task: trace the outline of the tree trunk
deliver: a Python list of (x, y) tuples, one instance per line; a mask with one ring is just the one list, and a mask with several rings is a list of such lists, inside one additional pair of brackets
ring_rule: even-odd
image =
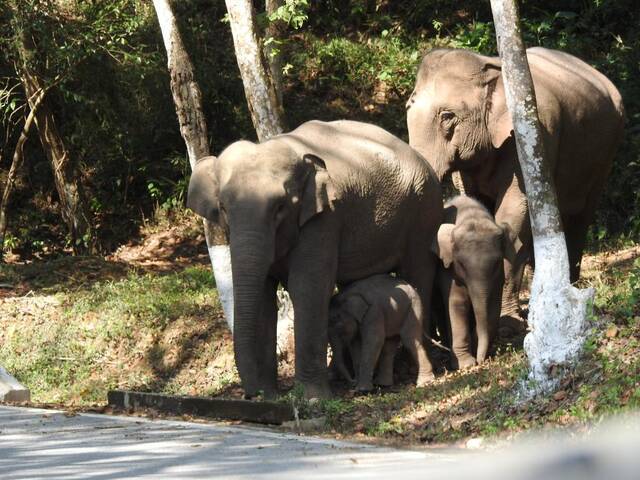
[[(278, 43), (284, 35), (284, 28), (281, 20), (274, 22), (270, 21), (265, 33), (266, 37), (271, 39), (271, 43), (265, 46), (265, 55), (269, 64), (270, 72), (277, 98), (278, 105), (283, 105), (283, 78), (282, 69), (283, 65), (282, 58), (282, 54), (277, 47)], [(265, 2), (267, 17), (276, 12), (278, 8), (282, 5), (282, 0), (266, 0)]]
[(556, 387), (563, 370), (573, 364), (581, 351), (585, 338), (588, 305), (594, 296), (593, 289), (581, 290), (574, 288), (570, 283), (568, 254), (549, 165), (545, 162), (542, 132), (539, 122), (535, 94), (520, 30), (518, 13), (515, 0), (490, 0), (495, 24), (499, 50), (502, 61), (502, 71), (508, 108), (511, 114), (519, 159), (526, 189), (534, 246), (535, 270), (531, 290), (528, 321), (531, 331), (526, 337), (524, 345), (530, 367), (529, 377), (534, 385), (534, 392), (544, 392)]
[(46, 91), (40, 91), (37, 96), (33, 101), (33, 107), (26, 118), (15, 148), (10, 169), (8, 173), (0, 205), (0, 253), (4, 248), (4, 243), (8, 222), (8, 217), (7, 212), (10, 199), (19, 169), (20, 169), (24, 159), (24, 145), (28, 137), (31, 128), (34, 122), (36, 111), (40, 106), (45, 95)]
[[(180, 36), (175, 18), (168, 0), (153, 0), (167, 54), (171, 89), (182, 136), (186, 144), (191, 170), (195, 167), (197, 159), (211, 155), (205, 117), (203, 111), (200, 90), (194, 76), (192, 63)], [(204, 220), (204, 229), (207, 246), (214, 274), (217, 290), (228, 326), (233, 332), (233, 293), (230, 254), (224, 233), (217, 227)]]
[(283, 111), (269, 70), (268, 63), (265, 59), (256, 27), (253, 8), (251, 0), (225, 0), (229, 16), (237, 61), (242, 78), (249, 109), (259, 141), (263, 141), (284, 131)]
[[(236, 56), (244, 87), (250, 113), (259, 141), (264, 141), (271, 137), (282, 133), (285, 129), (282, 104), (271, 76), (268, 63), (265, 58), (260, 39), (257, 33), (253, 8), (251, 0), (225, 0), (228, 11)], [(289, 295), (284, 291), (280, 290), (278, 294), (278, 348), (280, 356), (291, 360), (293, 329), (293, 308)], [(267, 0), (267, 9), (276, 7), (280, 0)]]
[(57, 128), (53, 113), (44, 98), (39, 108), (35, 108), (35, 101), (43, 87), (38, 77), (30, 68), (31, 60), (35, 52), (35, 48), (29, 36), (24, 32), (17, 32), (19, 54), (21, 58), (20, 76), (30, 108), (35, 111), (35, 121), (42, 146), (52, 167), (55, 185), (59, 196), (62, 216), (67, 225), (70, 232), (74, 251), (92, 250), (94, 246), (94, 241), (87, 204), (80, 182), (77, 176), (64, 142)]

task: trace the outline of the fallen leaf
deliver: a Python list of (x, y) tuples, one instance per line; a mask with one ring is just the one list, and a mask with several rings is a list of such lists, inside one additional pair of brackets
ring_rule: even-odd
[(553, 395), (554, 400), (559, 401), (560, 401), (566, 398), (567, 394), (567, 392), (563, 390), (560, 390)]
[(613, 338), (617, 336), (619, 331), (618, 327), (614, 325), (611, 325), (606, 331), (605, 336), (608, 338)]

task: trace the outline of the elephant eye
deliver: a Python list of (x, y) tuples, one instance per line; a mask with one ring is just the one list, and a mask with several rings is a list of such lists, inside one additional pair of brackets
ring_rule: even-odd
[(454, 119), (455, 118), (455, 114), (454, 113), (450, 111), (445, 110), (440, 112), (439, 117), (441, 122), (446, 122)]

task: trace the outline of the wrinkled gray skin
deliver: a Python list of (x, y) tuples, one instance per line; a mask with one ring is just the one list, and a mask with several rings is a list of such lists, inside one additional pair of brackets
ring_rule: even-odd
[[(506, 223), (522, 242), (513, 263), (505, 262), (505, 286), (501, 314), (516, 318), (518, 314), (518, 294), (525, 263), (530, 259), (532, 241), (525, 193), (512, 132), (512, 123), (507, 110), (499, 58), (486, 57), (468, 51), (439, 49), (426, 54), (419, 68), (415, 89), (407, 104), (407, 118), (410, 144), (430, 162), (440, 179), (454, 170), (460, 170), (466, 193), (481, 200), (495, 216), (497, 224)], [(572, 281), (577, 280), (587, 229), (593, 217), (598, 199), (605, 184), (623, 131), (624, 115), (620, 94), (609, 80), (587, 64), (569, 54), (537, 47), (527, 50), (544, 136), (546, 159), (553, 173), (569, 254)]]
[(329, 339), (334, 357), (335, 367), (346, 380), (355, 383), (345, 363), (344, 354), (345, 349), (349, 348), (357, 376), (356, 391), (365, 392), (373, 390), (373, 375), (377, 364), (378, 371), (375, 381), (376, 385), (389, 386), (393, 384), (393, 363), (399, 340), (411, 354), (418, 366), (417, 386), (423, 386), (432, 381), (434, 377), (431, 366), (422, 344), (423, 327), (422, 314), (423, 309), (419, 296), (414, 288), (406, 282), (388, 275), (377, 275), (353, 283), (332, 298), (329, 311)]
[[(463, 369), (485, 361), (491, 344), (496, 335), (500, 313), (504, 278), (503, 261), (506, 257), (512, 261), (515, 250), (508, 225), (498, 226), (485, 207), (477, 201), (467, 196), (457, 196), (445, 203), (444, 219), (432, 248), (441, 260), (436, 276), (437, 293), (434, 297), (434, 302), (443, 301), (443, 320), (452, 354), (451, 367)], [(475, 332), (470, 331), (475, 322)], [(474, 343), (478, 345), (474, 355)]]
[(430, 305), (436, 258), (429, 248), (441, 221), (442, 211), (441, 189), (433, 171), (420, 155), (399, 139), (378, 127), (353, 121), (320, 122), (312, 120), (292, 131), (259, 144), (243, 141), (232, 144), (216, 159), (208, 157), (198, 163), (189, 183), (188, 206), (203, 217), (223, 225), (229, 234), (234, 292), (234, 348), (236, 365), (247, 397), (255, 396), (261, 389), (267, 397), (275, 394), (277, 381), (276, 336), (276, 287), (280, 281), (290, 293), (294, 309), (295, 357), (296, 380), (303, 386), (306, 397), (328, 397), (330, 393), (326, 364), (328, 308), (335, 284), (344, 284), (376, 274), (394, 271), (417, 287), (424, 305)]

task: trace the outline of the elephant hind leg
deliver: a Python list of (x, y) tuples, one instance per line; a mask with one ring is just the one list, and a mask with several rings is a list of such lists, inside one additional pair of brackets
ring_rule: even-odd
[(595, 216), (596, 208), (600, 198), (603, 188), (603, 182), (599, 182), (590, 192), (586, 202), (585, 207), (578, 215), (563, 216), (563, 224), (569, 259), (570, 271), (570, 279), (572, 283), (577, 281), (580, 275), (581, 261), (586, 243), (588, 230)]
[(429, 383), (434, 380), (433, 368), (428, 358), (422, 341), (423, 331), (423, 325), (420, 317), (422, 305), (417, 297), (408, 311), (400, 333), (402, 344), (407, 348), (418, 367), (417, 386), (421, 387)]
[(376, 385), (385, 386), (393, 386), (393, 374), (395, 357), (399, 343), (397, 337), (395, 338), (389, 338), (385, 340), (381, 354), (378, 363), (377, 373), (374, 382)]

